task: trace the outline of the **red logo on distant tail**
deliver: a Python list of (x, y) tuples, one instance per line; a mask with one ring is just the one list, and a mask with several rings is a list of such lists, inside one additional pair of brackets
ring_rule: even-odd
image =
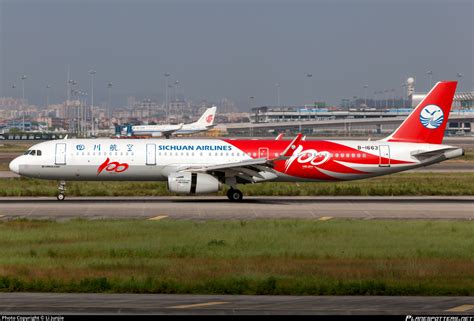
[(206, 118), (206, 122), (209, 123), (211, 123), (213, 119), (213, 115), (208, 115)]
[(126, 163), (110, 162), (110, 159), (108, 158), (98, 167), (97, 171), (97, 175), (99, 175), (104, 169), (109, 172), (114, 172), (119, 173), (124, 171), (128, 169), (129, 165)]

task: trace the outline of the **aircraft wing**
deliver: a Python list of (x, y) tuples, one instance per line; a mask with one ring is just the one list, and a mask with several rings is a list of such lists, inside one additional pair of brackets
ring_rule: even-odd
[(254, 159), (237, 162), (214, 165), (195, 167), (190, 167), (181, 169), (180, 171), (195, 172), (201, 172), (206, 173), (215, 174), (215, 172), (223, 172), (226, 177), (239, 177), (244, 179), (251, 183), (255, 182), (257, 177), (258, 178), (262, 179), (266, 178), (262, 175), (262, 172), (272, 172), (272, 163), (268, 159), (264, 158), (257, 158), (259, 159)]
[(203, 172), (213, 174), (213, 172), (224, 172), (226, 177), (239, 177), (252, 183), (259, 179), (264, 179), (269, 176), (264, 174), (269, 173), (273, 173), (273, 168), (276, 161), (288, 159), (292, 154), (298, 143), (301, 141), (302, 136), (300, 133), (280, 154), (278, 157), (271, 159), (263, 158), (259, 158), (230, 163), (216, 164), (200, 166), (193, 166), (185, 168), (181, 168), (180, 171), (195, 172)]

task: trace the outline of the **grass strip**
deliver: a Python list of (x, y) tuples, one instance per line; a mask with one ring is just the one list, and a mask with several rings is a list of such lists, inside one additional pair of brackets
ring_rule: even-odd
[(142, 293), (248, 294), (330, 295), (474, 295), (474, 221), (383, 220), (369, 221), (344, 219), (327, 221), (301, 220), (208, 221), (202, 222), (163, 220), (157, 221), (135, 220), (74, 220), (65, 222), (24, 220), (0, 221), (0, 291), (95, 292)]

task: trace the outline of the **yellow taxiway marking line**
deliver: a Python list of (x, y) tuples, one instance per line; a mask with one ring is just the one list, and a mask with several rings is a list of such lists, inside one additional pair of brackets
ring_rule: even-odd
[(465, 312), (474, 309), (474, 305), (470, 305), (468, 304), (466, 305), (461, 305), (457, 307), (455, 307), (444, 311), (453, 312)]
[(169, 217), (165, 215), (160, 215), (162, 216), (158, 216), (147, 219), (149, 220), (159, 220)]
[(324, 216), (322, 217), (321, 217), (317, 220), (324, 221), (329, 220), (333, 218), (334, 217)]
[(169, 308), (180, 309), (190, 308), (199, 307), (203, 307), (217, 305), (230, 303), (221, 301), (219, 302), (210, 302), (194, 304), (185, 305), (181, 305), (169, 307)]

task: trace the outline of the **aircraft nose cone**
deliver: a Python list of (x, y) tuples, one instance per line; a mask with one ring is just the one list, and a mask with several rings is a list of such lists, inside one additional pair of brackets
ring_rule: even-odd
[(19, 162), (18, 158), (16, 158), (10, 162), (9, 167), (11, 171), (17, 174), (19, 174)]

